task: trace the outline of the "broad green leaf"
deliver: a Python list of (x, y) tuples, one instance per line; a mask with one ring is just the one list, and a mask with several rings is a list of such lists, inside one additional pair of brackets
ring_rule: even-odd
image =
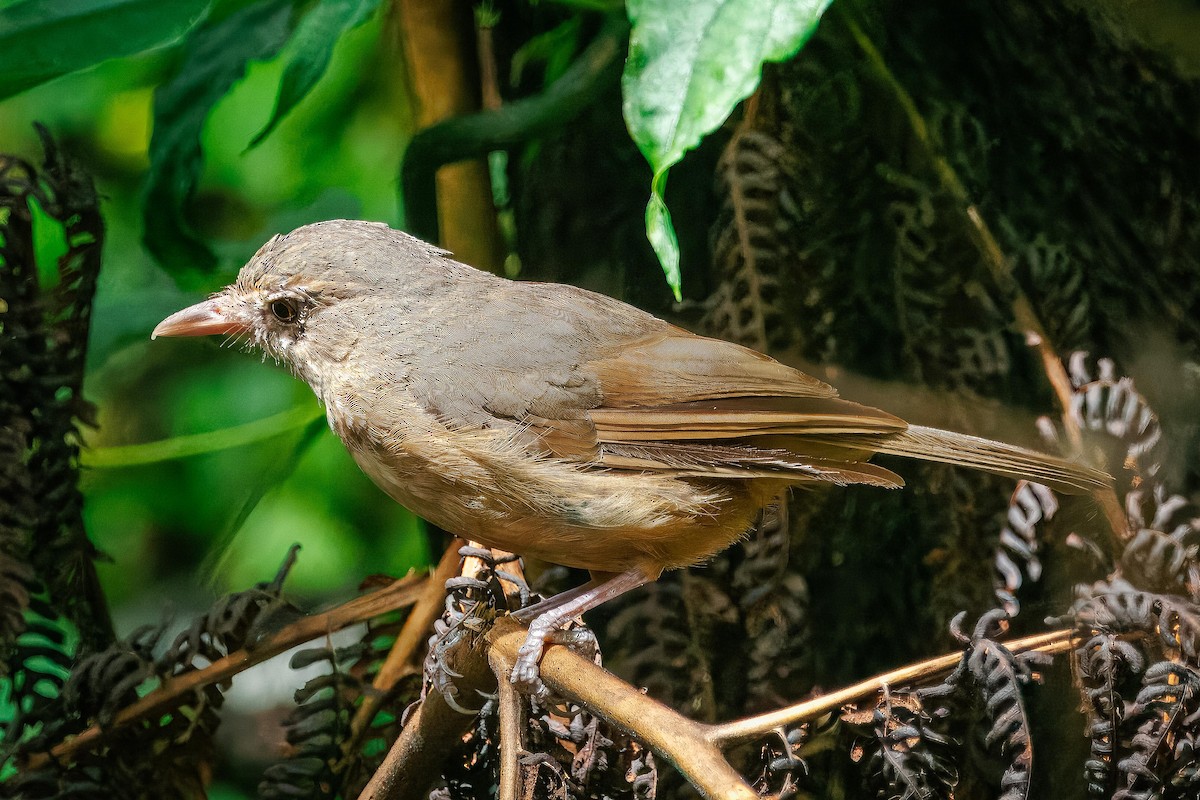
[(287, 453), (273, 460), (270, 466), (256, 475), (251, 482), (249, 489), (237, 513), (230, 521), (225, 530), (204, 560), (200, 572), (208, 577), (209, 585), (215, 584), (217, 576), (223, 572), (227, 558), (233, 553), (232, 545), (242, 531), (246, 521), (258, 506), (268, 492), (286, 481), (292, 474), (303, 457), (327, 427), (322, 417), (311, 417), (306, 425), (299, 430)]
[(215, 265), (215, 256), (192, 230), (184, 218), (184, 207), (194, 192), (202, 172), (203, 158), (200, 136), (211, 109), (245, 73), (249, 61), (274, 58), (288, 38), (293, 16), (293, 0), (260, 0), (196, 29), (185, 43), (182, 61), (175, 75), (155, 92), (154, 128), (150, 146), (150, 170), (144, 200), (145, 245), (160, 263), (180, 271), (207, 271)]
[(318, 0), (317, 4), (308, 12), (297, 26), (290, 45), (294, 52), (283, 73), (274, 110), (268, 123), (252, 140), (249, 147), (253, 148), (268, 136), (278, 124), (312, 89), (324, 73), (329, 63), (335, 46), (342, 34), (366, 22), (378, 6), (380, 0)]
[(756, 89), (764, 62), (781, 61), (793, 56), (815, 31), (818, 21), (832, 0), (628, 0), (627, 7), (632, 26), (629, 53), (623, 77), (624, 115), (632, 136), (653, 169), (652, 192), (647, 209), (647, 232), (677, 299), (681, 297), (678, 244), (663, 198), (667, 171), (728, 117), (736, 105)]
[(305, 428), (323, 415), (320, 408), (314, 405), (306, 405), (245, 424), (203, 433), (185, 435), (143, 444), (90, 448), (82, 451), (81, 462), (85, 468), (114, 468), (138, 466), (225, 450), (259, 442)]
[(33, 0), (24, 0), (0, 7), (0, 100), (62, 75), (92, 66), (108, 59), (127, 56), (171, 43), (192, 27), (208, 9), (210, 0)]

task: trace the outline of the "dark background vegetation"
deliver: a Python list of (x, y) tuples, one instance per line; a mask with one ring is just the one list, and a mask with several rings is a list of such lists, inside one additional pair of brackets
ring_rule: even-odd
[[(1160, 414), (1166, 444), (1158, 476), (1185, 496), (1196, 489), (1200, 337), (1200, 6), (1191, 0), (1110, 3), (844, 2), (834, 5), (800, 56), (767, 68), (758, 91), (673, 171), (667, 195), (681, 243), (684, 304), (675, 303), (645, 236), (643, 216), (650, 172), (622, 123), (619, 69), (589, 87), (581, 114), (505, 146), (488, 171), (500, 196), (501, 269), (514, 277), (572, 282), (616, 295), (703, 332), (742, 341), (832, 381), (848, 396), (929, 424), (1035, 445), (1037, 415), (1058, 413), (1038, 359), (1013, 324), (1010, 290), (990, 277), (957, 195), (934, 164), (943, 158), (992, 230), (1056, 349), (1114, 358)], [(401, 575), (438, 557), (439, 539), (370, 485), (329, 432), (302, 415), (278, 435), (236, 448), (124, 467), (115, 447), (213, 431), (316, 404), (309, 390), (278, 367), (204, 341), (148, 341), (154, 323), (224, 284), (269, 235), (336, 216), (406, 222), (399, 182), (401, 158), (421, 119), (393, 9), (387, 2), (340, 38), (321, 82), (257, 147), (246, 148), (270, 118), (288, 54), (253, 62), (202, 122), (203, 169), (197, 190), (179, 213), (216, 259), (212, 270), (150, 255), (143, 212), (154, 93), (185, 55), (172, 45), (60, 78), (0, 102), (0, 151), (39, 160), (38, 120), (96, 181), (107, 234), (92, 318), (83, 390), (97, 413), (83, 435), (83, 519), (101, 558), (95, 568), (119, 635), (172, 611), (189, 618), (221, 594), (271, 579), (292, 542), (303, 545), (286, 587), (301, 608), (343, 599), (373, 572)], [(994, 552), (1012, 485), (1002, 480), (905, 462), (906, 491), (805, 492), (789, 504), (790, 538), (770, 525), (705, 568), (677, 574), (595, 615), (609, 667), (690, 716), (711, 721), (763, 710), (955, 647), (946, 623), (962, 609), (971, 621), (994, 604)], [(603, 3), (541, 1), (462, 6), (469, 36), (472, 10), (490, 20), (491, 68), (504, 103), (540, 93), (598, 34)], [(282, 742), (273, 727), (296, 680), (281, 665), (267, 677), (239, 677), (220, 733), (209, 797), (248, 797)], [(1081, 798), (1088, 745), (1064, 658), (1044, 689), (1034, 689), (1035, 793)], [(1072, 585), (1106, 573), (1059, 538), (1043, 543), (1044, 580), (1027, 587), (1018, 632), (1034, 632), (1070, 605)], [(875, 796), (843, 749), (814, 755), (805, 790), (826, 798)], [(969, 757), (957, 797), (999, 797), (998, 771)], [(39, 266), (49, 274), (65, 243), (50, 222), (39, 223)], [(1085, 529), (1095, 512), (1072, 505), (1065, 528)]]

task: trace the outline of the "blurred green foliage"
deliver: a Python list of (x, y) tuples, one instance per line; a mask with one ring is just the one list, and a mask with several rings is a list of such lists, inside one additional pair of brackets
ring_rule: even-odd
[[(412, 127), (408, 96), (393, 52), (382, 49), (383, 17), (378, 0), (267, 0), (177, 4), (140, 15), (140, 0), (22, 0), (0, 4), (3, 37), (25, 44), (0, 56), (8, 76), (0, 97), (35, 86), (0, 103), (0, 141), (5, 151), (29, 155), (36, 151), (32, 122), (45, 122), (97, 179), (110, 232), (93, 323), (87, 389), (99, 406), (99, 428), (88, 437), (92, 448), (111, 448), (185, 437), (188, 448), (214, 451), (117, 467), (112, 449), (85, 459), (88, 524), (97, 545), (114, 560), (101, 573), (118, 611), (159, 606), (159, 597), (188, 595), (209, 566), (214, 589), (230, 589), (263, 577), (293, 539), (308, 548), (289, 585), (308, 593), (343, 590), (369, 571), (402, 572), (429, 559), (418, 521), (373, 490), (326, 430), (302, 424), (316, 400), (280, 369), (234, 354), (215, 354), (213, 342), (149, 342), (146, 334), (160, 318), (226, 282), (268, 236), (314, 220), (347, 217), (401, 222), (393, 175)], [(762, 61), (792, 53), (814, 28), (825, 2), (792, 12), (784, 43), (760, 30), (764, 15), (730, 11), (728, 21), (753, 28), (738, 55), (739, 78), (731, 93), (713, 93), (731, 56), (716, 38), (698, 52), (675, 47), (676, 37), (647, 38), (672, 13), (691, 18), (685, 3), (641, 4), (633, 35), (645, 40), (627, 75), (627, 106), (638, 109), (639, 142), (647, 153), (674, 153), (657, 165), (660, 175), (717, 124), (757, 81)], [(579, 18), (568, 15), (552, 37), (534, 38), (519, 60), (546, 61), (546, 81), (564, 69), (579, 41)], [(225, 429), (294, 411), (298, 424), (230, 450)], [(63, 246), (50, 223), (39, 226), (41, 264), (48, 269)], [(647, 101), (639, 68), (667, 64), (670, 75), (652, 83), (667, 103)], [(678, 269), (667, 273), (678, 295)], [(693, 132), (677, 143), (680, 126)], [(720, 35), (738, 38), (727, 23)]]
[[(237, 448), (136, 466), (88, 468), (84, 480), (88, 528), (97, 546), (112, 559), (99, 570), (122, 630), (137, 620), (156, 619), (165, 605), (185, 613), (206, 603), (208, 594), (241, 588), (272, 575), (288, 545), (299, 541), (305, 549), (288, 587), (311, 601), (346, 592), (370, 573), (400, 574), (430, 559), (420, 522), (371, 486), (326, 427), (321, 416), (313, 425), (296, 425), (274, 437)], [(155, 322), (201, 296), (178, 287), (172, 265), (158, 267), (142, 245), (141, 194), (147, 172), (154, 88), (169, 75), (179, 54), (168, 48), (64, 76), (0, 103), (0, 150), (36, 158), (39, 148), (32, 122), (45, 123), (97, 179), (109, 232), (93, 324), (86, 390), (99, 409), (99, 427), (86, 436), (90, 447), (104, 448), (214, 431), (296, 409), (301, 420), (320, 414), (315, 397), (281, 368), (239, 352), (217, 352), (220, 342), (148, 340)], [(399, 222), (393, 174), (409, 134), (410, 115), (401, 73), (390, 74), (381, 54), (381, 13), (342, 35), (330, 55), (328, 70), (290, 113), (271, 121), (282, 75), (304, 43), (289, 43), (273, 61), (251, 64), (245, 77), (217, 102), (202, 129), (204, 167), (191, 219), (220, 256), (217, 271), (194, 288), (216, 289), (271, 235), (310, 221), (341, 216)], [(38, 224), (39, 264), (48, 279), (63, 245), (57, 225)], [(276, 126), (259, 146), (247, 151), (251, 140), (271, 122)]]

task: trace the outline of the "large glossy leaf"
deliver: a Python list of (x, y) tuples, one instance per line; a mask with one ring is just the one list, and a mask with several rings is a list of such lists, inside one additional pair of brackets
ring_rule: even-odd
[(727, 118), (736, 105), (758, 86), (763, 62), (784, 60), (795, 54), (815, 31), (818, 21), (832, 0), (629, 0), (627, 7), (632, 26), (629, 55), (623, 77), (624, 115), (632, 136), (654, 170), (646, 216), (647, 232), (677, 298), (681, 296), (678, 247), (672, 222), (663, 198), (668, 170)]
[(319, 0), (298, 24), (290, 44), (293, 54), (283, 73), (274, 110), (268, 123), (253, 139), (250, 146), (254, 147), (269, 135), (283, 118), (311, 91), (325, 71), (330, 61), (334, 47), (342, 34), (366, 22), (378, 6), (381, 0)]
[(59, 76), (92, 66), (104, 60), (131, 55), (173, 42), (199, 21), (209, 7), (209, 0), (34, 0), (23, 0), (0, 7), (0, 100)]
[(154, 129), (150, 147), (150, 171), (144, 200), (145, 244), (155, 258), (178, 274), (191, 270), (208, 271), (215, 263), (215, 256), (185, 221), (184, 206), (195, 191), (202, 170), (203, 160), (200, 136), (211, 109), (242, 76), (250, 61), (274, 58), (288, 38), (293, 18), (293, 0), (260, 0), (196, 29), (185, 43), (182, 61), (175, 75), (156, 91), (154, 105)]

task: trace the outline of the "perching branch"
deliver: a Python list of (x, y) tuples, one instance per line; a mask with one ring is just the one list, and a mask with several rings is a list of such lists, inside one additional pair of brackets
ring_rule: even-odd
[[(704, 797), (734, 800), (760, 800), (759, 795), (728, 762), (716, 746), (707, 741), (705, 733), (706, 726), (692, 721), (583, 657), (562, 646), (552, 646), (545, 651), (541, 663), (541, 679), (556, 693), (585, 707), (589, 711), (622, 729), (672, 763)], [(506, 671), (511, 669), (517, 658), (517, 652), (527, 633), (527, 629), (509, 617), (499, 619), (487, 635), (487, 641)]]
[[(541, 663), (541, 678), (551, 689), (618, 727), (672, 763), (703, 796), (717, 798), (759, 798), (757, 794), (723, 756), (721, 748), (752, 740), (777, 728), (817, 718), (890, 687), (930, 682), (952, 671), (961, 660), (961, 653), (955, 652), (885, 673), (823, 696), (765, 714), (724, 723), (702, 724), (691, 720), (651, 698), (585, 658), (560, 645), (547, 648)], [(498, 659), (504, 671), (511, 668), (526, 631), (512, 619), (501, 618), (487, 635), (494, 663)], [(1009, 641), (1005, 645), (1014, 653), (1035, 651), (1048, 654), (1067, 652), (1073, 647), (1071, 630), (1060, 630)]]
[(494, 647), (489, 654), (490, 665), (497, 678), (500, 728), (500, 767), (498, 785), (498, 800), (518, 800), (521, 774), (519, 758), (524, 749), (522, 741), (524, 701), (510, 681), (511, 663), (506, 663), (502, 655)]

